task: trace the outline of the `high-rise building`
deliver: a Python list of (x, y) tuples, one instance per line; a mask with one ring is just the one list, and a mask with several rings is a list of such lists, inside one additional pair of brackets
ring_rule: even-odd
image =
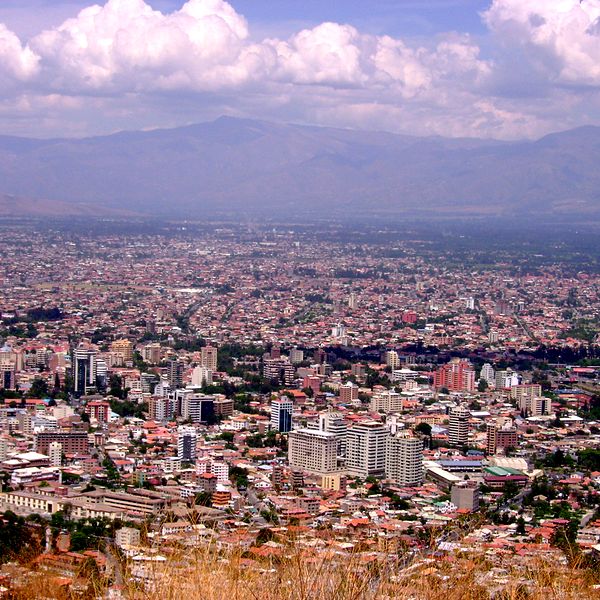
[(290, 385), (294, 382), (295, 371), (294, 367), (287, 358), (263, 358), (263, 378), (270, 380), (275, 380), (286, 385)]
[(466, 444), (468, 440), (470, 412), (465, 406), (461, 405), (452, 407), (449, 412), (449, 419), (448, 436), (450, 444), (459, 445)]
[(303, 362), (304, 358), (304, 353), (301, 349), (294, 348), (290, 350), (289, 356), (289, 360), (291, 364), (295, 365)]
[(279, 464), (274, 464), (272, 468), (271, 481), (273, 486), (277, 489), (281, 488), (283, 481), (283, 475), (284, 473), (283, 466)]
[(178, 457), (180, 460), (190, 462), (195, 460), (197, 455), (196, 447), (197, 443), (197, 433), (194, 427), (186, 426), (180, 426), (178, 429)]
[(8, 455), (8, 440), (4, 435), (0, 434), (0, 461), (3, 461), (7, 459)]
[(400, 358), (398, 354), (394, 349), (390, 351), (386, 351), (385, 356), (385, 361), (387, 366), (394, 370), (400, 368)]
[(168, 367), (167, 376), (171, 389), (175, 389), (183, 387), (183, 363), (175, 359), (169, 360)]
[(510, 420), (508, 420), (501, 426), (496, 422), (489, 422), (486, 426), (486, 453), (489, 455), (494, 455), (500, 450), (506, 451), (509, 448), (516, 448), (518, 443), (517, 431)]
[(162, 422), (172, 420), (174, 417), (174, 398), (158, 396), (153, 396), (148, 399), (149, 417), (152, 420)]
[(373, 395), (370, 402), (370, 410), (376, 412), (382, 411), (386, 413), (401, 412), (402, 410), (402, 396), (398, 393), (392, 390), (385, 390), (387, 391), (378, 392)]
[(467, 510), (471, 512), (477, 511), (479, 507), (479, 486), (474, 482), (461, 482), (461, 483), (453, 485), (451, 489), (451, 501), (458, 509)]
[(0, 359), (0, 389), (6, 389), (11, 390), (15, 388), (16, 380), (16, 373), (15, 362), (11, 360), (5, 359)]
[(519, 408), (527, 416), (540, 416), (553, 414), (551, 399), (543, 396), (536, 397), (524, 396), (519, 400)]
[(340, 386), (339, 390), (340, 398), (340, 403), (352, 403), (358, 399), (358, 386), (350, 381)]
[(327, 355), (325, 351), (321, 348), (319, 348), (314, 350), (313, 355), (313, 359), (315, 363), (320, 363), (318, 364), (325, 362), (327, 359)]
[(322, 378), (316, 375), (308, 375), (303, 378), (302, 387), (304, 389), (308, 389), (312, 390), (314, 396), (320, 392)]
[(438, 389), (441, 388), (446, 388), (450, 391), (464, 391), (471, 392), (475, 390), (475, 373), (470, 362), (466, 359), (454, 358), (448, 363), (438, 368), (434, 374), (434, 387)]
[(210, 346), (205, 346), (201, 348), (201, 366), (203, 366), (207, 369), (213, 372), (217, 371), (218, 357), (218, 351), (216, 347)]
[(85, 412), (89, 415), (91, 419), (96, 421), (99, 423), (105, 423), (109, 421), (111, 411), (109, 402), (105, 401), (98, 401), (94, 400), (87, 403), (85, 407)]
[(403, 486), (418, 486), (422, 484), (424, 478), (423, 455), (423, 442), (422, 438), (414, 436), (407, 432), (401, 431), (393, 435), (387, 437), (385, 468), (385, 475), (392, 483)]
[(335, 436), (337, 443), (337, 451), (338, 457), (344, 457), (346, 453), (346, 448), (348, 427), (343, 414), (336, 412), (327, 412), (319, 416), (319, 430), (331, 433)]
[(351, 374), (360, 380), (365, 378), (366, 374), (366, 368), (364, 364), (360, 363), (356, 363), (351, 365)]
[(346, 451), (346, 468), (349, 473), (362, 477), (383, 475), (385, 471), (386, 441), (388, 431), (382, 423), (375, 421), (365, 421), (354, 425), (348, 429)]
[(519, 385), (513, 386), (510, 389), (510, 395), (511, 399), (516, 400), (518, 405), (521, 406), (522, 402), (526, 399), (530, 399), (542, 396), (542, 388), (540, 384), (523, 384)]
[(161, 355), (162, 351), (161, 347), (159, 343), (153, 342), (155, 343), (150, 343), (144, 346), (141, 351), (142, 359), (146, 362), (153, 365), (158, 364), (161, 360)]
[(91, 389), (96, 387), (96, 366), (97, 354), (95, 350), (83, 348), (79, 347), (73, 351), (72, 362), (73, 381), (74, 395), (79, 396), (84, 395)]
[(335, 339), (344, 339), (347, 333), (347, 329), (346, 326), (341, 323), (337, 323), (331, 330), (331, 337)]
[(17, 413), (17, 418), (19, 430), (22, 434), (27, 436), (31, 435), (32, 431), (32, 416), (26, 411), (24, 410)]
[(496, 383), (495, 387), (499, 390), (504, 389), (510, 389), (514, 387), (519, 385), (519, 375), (515, 372), (510, 369), (496, 371), (495, 375)]
[(140, 384), (142, 393), (152, 393), (158, 381), (156, 374), (152, 373), (146, 373), (142, 372), (140, 375)]
[(181, 417), (184, 419), (190, 419), (194, 423), (213, 423), (215, 419), (214, 397), (209, 395), (196, 394), (191, 391), (185, 390), (187, 393), (181, 394), (180, 404)]
[(337, 440), (335, 434), (315, 429), (298, 429), (290, 432), (288, 442), (288, 457), (290, 466), (293, 470), (297, 470), (320, 474), (338, 471), (337, 452)]
[(496, 344), (499, 340), (499, 332), (495, 330), (491, 330), (488, 334), (488, 339), (491, 344)]
[(48, 450), (48, 454), (50, 458), (50, 465), (54, 467), (60, 467), (62, 464), (62, 444), (59, 442), (50, 442)]
[(495, 372), (493, 368), (489, 363), (485, 363), (481, 369), (480, 375), (480, 379), (485, 381), (490, 386), (495, 386)]
[(133, 343), (129, 340), (123, 339), (121, 340), (116, 340), (110, 344), (110, 350), (111, 352), (121, 356), (122, 362), (121, 360), (120, 365), (132, 363), (133, 359)]
[(213, 384), (213, 372), (207, 368), (201, 365), (194, 367), (192, 373), (192, 377), (191, 382), (192, 386), (197, 387), (207, 386)]
[(233, 416), (234, 412), (234, 400), (231, 398), (227, 398), (223, 395), (216, 395), (214, 402), (214, 411), (216, 417), (226, 417)]
[(282, 397), (271, 401), (271, 428), (276, 431), (286, 433), (291, 431), (292, 427), (293, 401), (286, 397)]
[(64, 454), (87, 454), (89, 450), (89, 441), (87, 432), (40, 432), (34, 435), (35, 451), (49, 456), (49, 447), (52, 442), (59, 442), (62, 446)]
[(105, 360), (98, 358), (96, 361), (96, 385), (97, 389), (102, 390), (106, 390), (108, 383), (108, 366)]
[(358, 299), (357, 294), (353, 292), (349, 294), (348, 299), (348, 307), (352, 310), (354, 310), (358, 308)]

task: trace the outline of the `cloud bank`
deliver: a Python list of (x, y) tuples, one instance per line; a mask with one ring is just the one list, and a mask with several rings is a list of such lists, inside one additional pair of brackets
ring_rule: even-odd
[(38, 134), (86, 134), (121, 128), (178, 124), (224, 113), (354, 127), (375, 128), (423, 134), (464, 135), (512, 138), (535, 135), (583, 123), (600, 121), (600, 0), (493, 0), (481, 17), (489, 33), (479, 41), (459, 32), (449, 32), (426, 43), (366, 34), (347, 24), (328, 22), (300, 31), (286, 39), (253, 39), (248, 21), (224, 0), (188, 0), (180, 9), (165, 15), (142, 0), (109, 0), (103, 5), (92, 5), (55, 28), (24, 41), (0, 23), (0, 128), (6, 132)]

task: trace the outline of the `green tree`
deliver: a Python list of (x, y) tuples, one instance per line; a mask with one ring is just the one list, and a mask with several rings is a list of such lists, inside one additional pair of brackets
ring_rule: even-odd
[(33, 398), (44, 398), (48, 396), (49, 392), (48, 385), (45, 379), (35, 377), (31, 385), (30, 389), (27, 393), (27, 396)]

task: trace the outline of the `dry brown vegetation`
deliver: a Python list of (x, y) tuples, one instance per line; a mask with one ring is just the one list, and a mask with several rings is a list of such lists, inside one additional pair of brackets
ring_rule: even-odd
[[(600, 590), (594, 588), (595, 577), (593, 573), (538, 559), (523, 559), (514, 555), (502, 568), (493, 566), (485, 557), (423, 558), (404, 569), (397, 562), (358, 554), (346, 556), (335, 553), (327, 554), (292, 548), (284, 554), (275, 553), (249, 558), (247, 553), (219, 553), (211, 549), (172, 553), (165, 562), (130, 564), (121, 590), (122, 597), (130, 599), (155, 598), (162, 600), (189, 600), (199, 598), (206, 600), (373, 600), (377, 599), (436, 600), (589, 600), (600, 598)], [(81, 582), (73, 588), (66, 587), (61, 579), (39, 573), (14, 597), (20, 599), (92, 597), (105, 598), (106, 584), (100, 581), (93, 584)]]

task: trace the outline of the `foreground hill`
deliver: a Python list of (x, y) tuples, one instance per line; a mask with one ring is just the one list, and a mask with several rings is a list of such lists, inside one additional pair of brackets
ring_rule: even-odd
[(118, 133), (114, 135), (75, 140), (71, 139), (38, 140), (0, 136), (0, 189), (5, 193), (26, 197), (131, 210), (141, 213), (199, 218), (209, 214), (328, 216), (376, 214), (383, 215), (452, 215), (551, 216), (578, 215), (588, 217), (600, 215), (600, 128), (586, 127), (547, 136), (537, 141), (503, 143), (490, 140), (430, 138), (281, 124), (223, 117), (213, 122), (166, 130)]

